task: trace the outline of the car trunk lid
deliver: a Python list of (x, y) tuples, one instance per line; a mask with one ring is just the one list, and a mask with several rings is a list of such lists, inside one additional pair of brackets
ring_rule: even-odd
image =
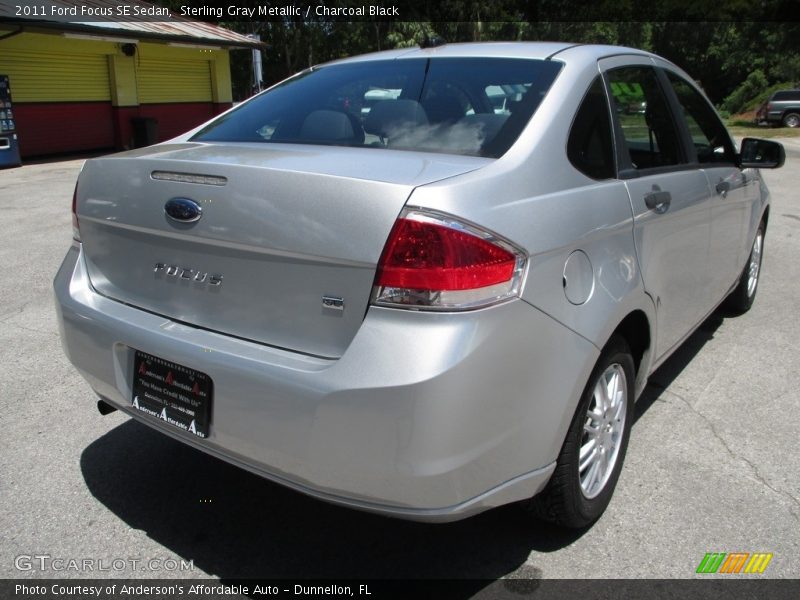
[[(79, 180), (77, 210), (85, 258), (92, 285), (103, 295), (181, 322), (262, 343), (319, 356), (336, 358), (343, 353), (362, 321), (368, 305), (377, 263), (391, 228), (414, 187), (477, 169), (490, 159), (375, 149), (261, 144), (188, 144), (164, 145), (87, 161)], [(202, 208), (202, 219), (189, 223), (176, 221), (165, 214), (165, 203), (176, 198), (187, 198)]]

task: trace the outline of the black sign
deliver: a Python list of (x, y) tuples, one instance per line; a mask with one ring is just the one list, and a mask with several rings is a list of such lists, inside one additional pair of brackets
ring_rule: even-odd
[(210, 376), (192, 369), (136, 350), (134, 362), (132, 406), (136, 409), (159, 419), (177, 428), (202, 438), (208, 437), (213, 386)]

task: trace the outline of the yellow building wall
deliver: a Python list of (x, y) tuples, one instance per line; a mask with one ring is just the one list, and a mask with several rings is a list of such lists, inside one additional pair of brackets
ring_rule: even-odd
[(54, 35), (23, 33), (0, 41), (0, 74), (9, 74), (14, 102), (58, 102), (107, 101), (111, 99), (111, 93), (107, 62), (107, 56), (116, 52), (116, 44), (106, 42), (70, 39)]
[(217, 57), (211, 64), (212, 88), (213, 102), (218, 103), (232, 103), (232, 87), (230, 65), (230, 53), (226, 51)]
[[(111, 101), (114, 106), (134, 106), (145, 103), (203, 102), (228, 103), (232, 101), (229, 57), (229, 51), (225, 49), (173, 46), (166, 43), (139, 41), (135, 56), (128, 57), (121, 50), (122, 43), (66, 37), (58, 34), (24, 32), (0, 41), (0, 73), (10, 75), (14, 102), (58, 102)], [(0, 36), (14, 30), (0, 25)]]
[(135, 62), (134, 57), (129, 57), (120, 52), (108, 56), (111, 84), (112, 104), (119, 107), (138, 106), (137, 83), (135, 69)]

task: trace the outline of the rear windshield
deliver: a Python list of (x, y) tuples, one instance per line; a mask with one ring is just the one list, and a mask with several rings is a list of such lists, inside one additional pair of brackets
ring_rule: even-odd
[(488, 58), (436, 58), (372, 61), (325, 66), (307, 71), (263, 93), (210, 124), (192, 138), (197, 141), (319, 144), (438, 152), (493, 157), (499, 157), (509, 149), (533, 114), (561, 68), (561, 63), (543, 60)]

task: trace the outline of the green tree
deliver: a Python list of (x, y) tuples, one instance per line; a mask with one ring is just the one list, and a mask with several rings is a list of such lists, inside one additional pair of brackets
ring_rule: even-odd
[[(635, 0), (603, 0), (565, 5), (558, 0), (540, 0), (534, 4), (510, 0), (442, 0), (421, 5), (407, 13), (413, 20), (401, 22), (345, 21), (331, 17), (290, 18), (267, 22), (222, 22), (222, 26), (244, 33), (258, 33), (267, 45), (263, 58), (265, 83), (273, 83), (315, 64), (366, 52), (415, 46), (434, 34), (450, 42), (533, 40), (612, 44), (644, 49), (663, 56), (683, 68), (700, 83), (713, 102), (720, 104), (757, 71), (761, 72), (769, 86), (784, 82), (800, 82), (800, 23), (786, 20), (785, 5), (781, 0), (763, 0), (755, 6), (748, 0), (733, 0), (725, 3), (664, 1), (647, 8), (651, 21), (633, 20), (641, 17), (641, 5)], [(238, 98), (246, 94), (251, 84), (250, 53), (238, 51), (232, 54), (232, 74)], [(361, 0), (338, 0), (335, 6), (361, 6)], [(158, 3), (176, 8), (186, 0), (162, 0)], [(263, 0), (236, 0), (239, 5), (259, 6)], [(573, 21), (576, 10), (587, 17), (586, 21)], [(305, 6), (290, 0), (285, 5)], [(620, 20), (607, 21), (609, 14)], [(597, 14), (600, 20), (588, 20)]]

